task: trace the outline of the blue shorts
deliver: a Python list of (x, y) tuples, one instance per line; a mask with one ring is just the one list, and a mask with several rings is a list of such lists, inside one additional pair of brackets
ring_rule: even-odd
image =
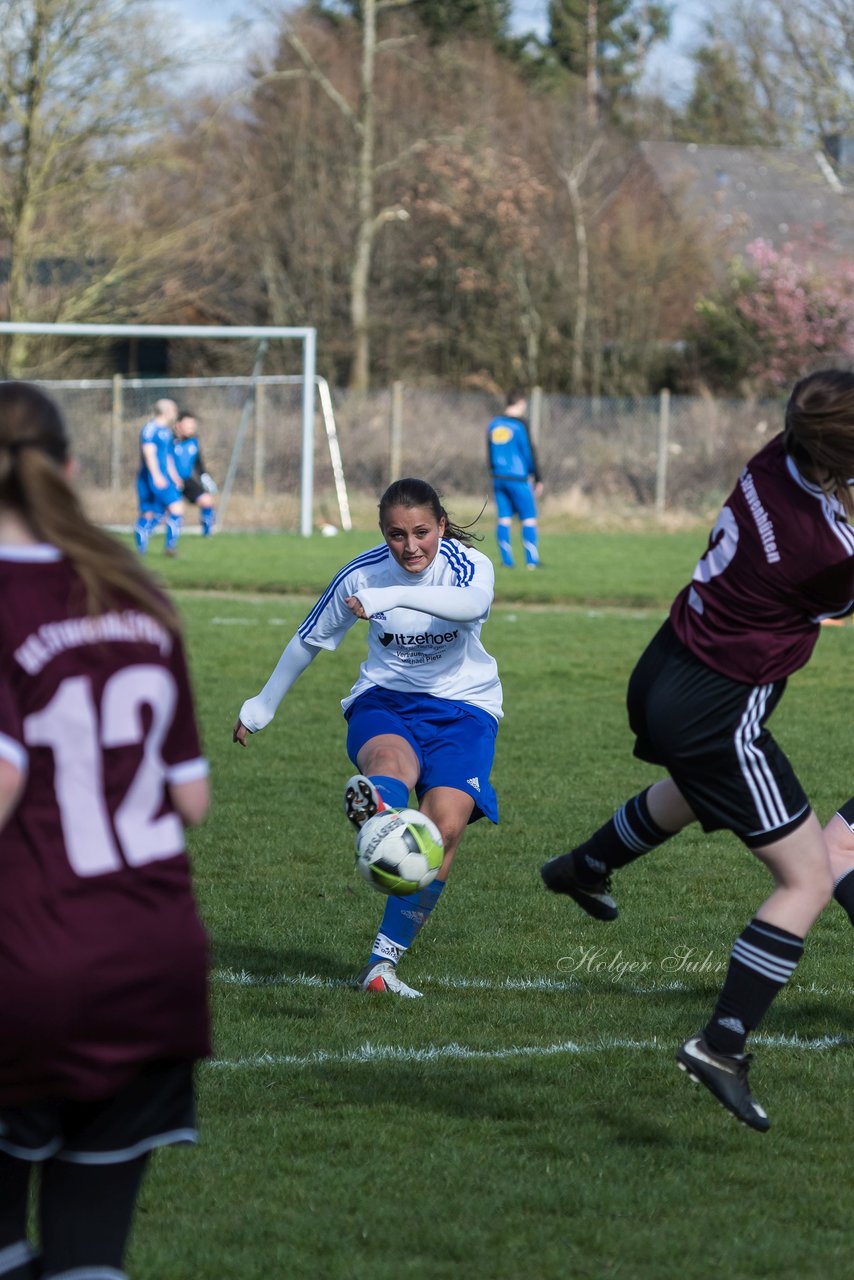
[(361, 749), (370, 739), (383, 734), (393, 734), (406, 740), (414, 750), (419, 763), (419, 777), (415, 790), (419, 803), (426, 792), (436, 787), (450, 787), (470, 795), (475, 804), (470, 823), (484, 816), (494, 823), (498, 822), (497, 798), (489, 779), (493, 762), (498, 723), (489, 713), (464, 702), (373, 688), (360, 695), (344, 714), (348, 723), (347, 752), (354, 765)]
[(182, 499), (182, 493), (171, 481), (164, 489), (157, 489), (152, 482), (149, 471), (145, 470), (139, 473), (137, 479), (137, 494), (140, 512), (149, 512), (160, 513), (166, 510), (170, 504)]
[(498, 518), (511, 518), (515, 512), (521, 521), (536, 519), (537, 515), (535, 495), (528, 480), (493, 477), (494, 496), (498, 512)]

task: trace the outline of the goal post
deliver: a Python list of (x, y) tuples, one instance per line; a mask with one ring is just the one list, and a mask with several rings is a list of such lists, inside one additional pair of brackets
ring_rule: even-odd
[(314, 423), (316, 364), (316, 329), (311, 327), (265, 326), (234, 326), (65, 323), (1, 321), (0, 334), (14, 333), (49, 336), (139, 338), (190, 338), (204, 340), (254, 340), (260, 343), (272, 340), (298, 340), (302, 342), (302, 390), (301, 413), (302, 428), (300, 506), (300, 534), (305, 537), (311, 536), (313, 525), (314, 453)]

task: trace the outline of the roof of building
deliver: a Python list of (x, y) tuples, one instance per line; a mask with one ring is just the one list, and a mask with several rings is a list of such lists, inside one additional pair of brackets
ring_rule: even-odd
[(784, 244), (809, 242), (820, 259), (854, 258), (854, 188), (843, 184), (822, 152), (804, 148), (720, 146), (670, 142), (641, 142), (642, 158), (663, 193), (692, 215), (710, 220), (715, 235), (724, 239), (731, 254), (741, 252), (753, 239), (762, 238), (780, 249)]

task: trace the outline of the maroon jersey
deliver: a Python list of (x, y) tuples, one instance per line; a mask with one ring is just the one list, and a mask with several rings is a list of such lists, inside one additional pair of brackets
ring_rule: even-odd
[(96, 617), (86, 616), (80, 581), (67, 560), (51, 547), (0, 548), (0, 755), (27, 772), (26, 788), (14, 814), (0, 833), (0, 1106), (50, 1097), (105, 1098), (126, 1085), (146, 1062), (167, 1058), (199, 1058), (210, 1052), (207, 998), (207, 940), (194, 903), (181, 821), (169, 801), (168, 784), (206, 776), (181, 640), (131, 604)]
[(821, 618), (846, 614), (854, 604), (854, 533), (840, 504), (806, 480), (785, 453), (780, 434), (748, 462), (712, 529), (707, 550), (698, 563), (691, 582), (676, 598), (669, 617), (680, 640), (706, 665), (734, 680), (757, 685), (783, 679), (807, 663), (817, 640)]

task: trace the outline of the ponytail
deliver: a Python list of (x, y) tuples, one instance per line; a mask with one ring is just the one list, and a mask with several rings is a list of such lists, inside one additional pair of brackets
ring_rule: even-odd
[(828, 494), (837, 498), (843, 506), (849, 519), (854, 515), (854, 497), (850, 484), (854, 476), (854, 373), (836, 369), (828, 369), (808, 375), (795, 385), (785, 411), (784, 444), (786, 451), (801, 471)]
[(131, 602), (175, 633), (180, 629), (176, 612), (131, 551), (90, 521), (64, 474), (70, 451), (65, 423), (56, 404), (36, 387), (24, 382), (0, 382), (0, 508), (16, 513), (37, 539), (53, 545), (69, 559), (84, 585), (87, 613), (94, 615)]

